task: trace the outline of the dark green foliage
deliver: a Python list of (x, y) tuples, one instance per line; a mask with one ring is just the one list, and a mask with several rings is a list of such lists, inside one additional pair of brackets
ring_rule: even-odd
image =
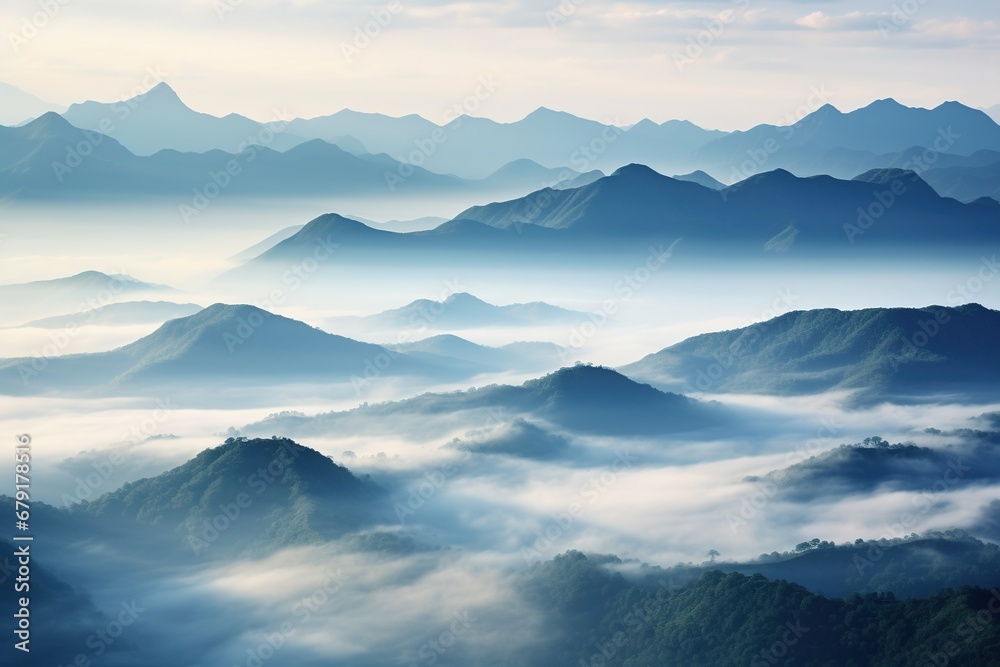
[(913, 509), (914, 513), (925, 514), (930, 503), (929, 498), (944, 491), (994, 480), (1000, 473), (1000, 450), (992, 441), (999, 433), (969, 432), (958, 434), (965, 443), (932, 449), (911, 444), (891, 444), (878, 437), (866, 438), (864, 443), (843, 445), (762, 477), (750, 476), (743, 481), (766, 488), (778, 497), (800, 501), (810, 501), (824, 497), (871, 493), (879, 490), (886, 491), (911, 490), (924, 492)]
[(548, 665), (600, 665), (630, 667), (676, 666), (779, 665), (846, 667), (943, 664), (958, 665), (1000, 665), (1000, 591), (971, 588), (947, 590), (927, 598), (899, 601), (891, 593), (854, 596), (846, 600), (827, 599), (793, 583), (712, 570), (690, 585), (678, 589), (664, 584), (664, 580), (630, 585), (604, 567), (608, 559), (592, 559), (573, 551), (531, 570), (529, 599), (550, 611), (553, 625), (566, 629), (552, 640), (559, 645)]
[(153, 478), (142, 479), (73, 509), (115, 523), (129, 523), (173, 529), (196, 553), (269, 552), (289, 545), (315, 543), (360, 528), (379, 516), (377, 501), (383, 498), (383, 491), (368, 479), (360, 479), (322, 454), (286, 439), (277, 437), (266, 439), (229, 438), (224, 445), (204, 451), (186, 464)]
[(1000, 312), (989, 310), (975, 303), (952, 308), (933, 306), (921, 309), (894, 308), (845, 311), (830, 309), (792, 312), (745, 328), (693, 337), (621, 369), (631, 377), (660, 381), (667, 386), (717, 392), (740, 392), (797, 395), (847, 389), (860, 391), (855, 400), (866, 403), (889, 400), (924, 399), (955, 393), (976, 397), (996, 396), (1000, 357), (995, 341), (1000, 331)]

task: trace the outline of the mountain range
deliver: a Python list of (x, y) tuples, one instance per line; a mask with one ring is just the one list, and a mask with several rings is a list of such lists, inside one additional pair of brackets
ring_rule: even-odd
[(355, 426), (364, 429), (398, 418), (416, 418), (422, 420), (425, 430), (431, 427), (429, 420), (435, 416), (460, 417), (470, 425), (510, 423), (519, 418), (533, 422), (543, 420), (570, 432), (624, 436), (673, 434), (729, 425), (733, 417), (725, 408), (716, 404), (700, 402), (680, 395), (662, 392), (648, 385), (639, 384), (608, 368), (580, 364), (564, 368), (518, 386), (492, 385), (461, 392), (423, 394), (412, 399), (363, 406), (351, 411), (323, 413), (312, 417), (301, 415), (281, 415), (244, 427), (247, 433), (281, 432), (308, 435), (344, 432)]
[(467, 260), (472, 255), (504, 255), (519, 262), (531, 251), (564, 255), (570, 252), (601, 253), (648, 243), (666, 256), (672, 243), (682, 238), (686, 251), (759, 255), (765, 252), (800, 251), (821, 256), (839, 256), (862, 247), (916, 249), (977, 247), (1000, 239), (1000, 202), (986, 198), (968, 204), (942, 197), (913, 172), (889, 169), (871, 171), (847, 182), (827, 176), (800, 178), (782, 170), (760, 174), (721, 191), (665, 176), (640, 165), (630, 165), (587, 185), (570, 189), (547, 188), (520, 198), (470, 208), (432, 230), (404, 233), (383, 231), (333, 213), (317, 217), (291, 236), (221, 277), (223, 281), (238, 282), (255, 279), (313, 256), (322, 247), (336, 248), (337, 264), (370, 261), (396, 252), (400, 261), (410, 263), (447, 253), (450, 261)]
[(993, 341), (1000, 333), (1000, 312), (971, 304), (956, 307), (880, 308), (846, 311), (831, 309), (791, 312), (764, 322), (734, 330), (695, 336), (620, 369), (627, 375), (687, 393), (748, 393), (793, 396), (840, 390), (850, 391), (855, 402), (934, 400), (988, 400), (997, 396), (996, 378), (1000, 372), (1000, 355)]
[(418, 299), (402, 307), (359, 318), (334, 318), (331, 323), (349, 322), (383, 330), (428, 330), (443, 331), (483, 328), (563, 325), (577, 323), (586, 317), (585, 313), (566, 309), (542, 302), (518, 303), (501, 306), (490, 304), (468, 293), (458, 292), (439, 300)]
[[(97, 271), (86, 271), (67, 277), (16, 284), (0, 285), (0, 300), (5, 306), (0, 322), (6, 325), (21, 324), (32, 318), (54, 316), (66, 313), (75, 315), (108, 305), (112, 302), (132, 301), (146, 297), (159, 297), (177, 295), (177, 290), (168, 286), (144, 282), (123, 274), (111, 275)], [(76, 318), (82, 324), (83, 316)]]
[[(0, 127), (0, 195), (23, 200), (119, 200), (153, 196), (177, 198), (179, 205), (186, 205), (194, 217), (218, 196), (289, 196), (354, 192), (389, 193), (385, 175), (397, 169), (399, 164), (386, 156), (356, 156), (323, 140), (304, 141), (282, 153), (266, 146), (252, 145), (237, 153), (214, 150), (202, 153), (184, 153), (169, 149), (147, 156), (135, 155), (114, 139), (99, 132), (78, 129), (56, 113), (47, 113), (26, 125), (14, 128)], [(469, 187), (459, 179), (418, 169), (394, 186), (397, 190), (431, 192)]]
[[(131, 152), (140, 156), (150, 156), (162, 150), (201, 153), (218, 150), (233, 154), (241, 153), (248, 145), (267, 146), (281, 153), (308, 140), (282, 131), (282, 118), (268, 123), (259, 123), (239, 114), (230, 114), (221, 118), (194, 111), (185, 105), (173, 89), (166, 82), (160, 82), (145, 92), (128, 99), (113, 103), (89, 101), (72, 105), (61, 115), (77, 128), (99, 132), (113, 138)], [(351, 148), (358, 148), (357, 142), (349, 143), (343, 149), (351, 153)]]
[[(248, 305), (214, 304), (193, 314), (169, 320), (152, 333), (132, 343), (108, 352), (32, 358), (0, 359), (0, 393), (11, 395), (75, 392), (114, 394), (125, 392), (144, 393), (183, 389), (192, 385), (219, 391), (245, 387), (299, 383), (325, 384), (364, 383), (381, 377), (416, 376), (431, 380), (452, 380), (514, 369), (539, 372), (559, 367), (562, 349), (550, 343), (515, 343), (497, 349), (479, 345), (451, 335), (385, 347), (327, 333), (310, 325)], [(83, 326), (85, 316), (74, 326)]]
[[(234, 113), (221, 118), (190, 110), (165, 82), (139, 96), (116, 103), (87, 102), (72, 105), (59, 121), (51, 111), (22, 127), (0, 127), (0, 195), (23, 199), (108, 198), (146, 194), (211, 199), (224, 189), (231, 197), (404, 191), (431, 193), (473, 191), (511, 196), (543, 187), (574, 188), (590, 183), (626, 163), (641, 163), (669, 173), (684, 169), (692, 173), (681, 177), (712, 189), (780, 168), (802, 176), (826, 174), (845, 179), (872, 169), (898, 168), (916, 171), (942, 193), (966, 201), (997, 195), (995, 153), (1000, 150), (1000, 126), (985, 113), (951, 101), (929, 110), (902, 106), (889, 98), (845, 114), (828, 104), (789, 126), (765, 125), (730, 133), (703, 130), (683, 120), (657, 124), (645, 119), (625, 129), (542, 108), (513, 124), (462, 115), (441, 127), (416, 115), (397, 118), (345, 110), (329, 116), (263, 124)], [(939, 173), (948, 167), (963, 166), (963, 172)]]
[(825, 251), (860, 244), (890, 243), (919, 246), (927, 243), (955, 245), (975, 243), (998, 238), (1000, 203), (986, 199), (968, 205), (941, 197), (913, 172), (898, 170), (874, 170), (847, 181), (825, 176), (799, 178), (781, 169), (753, 176), (719, 192), (695, 183), (668, 178), (642, 165), (630, 165), (589, 185), (569, 190), (546, 190), (514, 200), (473, 207), (456, 217), (516, 232), (539, 227), (582, 235), (599, 235), (605, 239), (638, 238), (669, 240), (677, 238), (718, 247), (739, 246), (760, 251), (771, 238), (794, 229), (797, 243)]
[(870, 156), (895, 153), (920, 147), (932, 151), (932, 159), (941, 154), (969, 155), (981, 149), (1000, 150), (1000, 126), (984, 112), (953, 102), (947, 102), (933, 109), (908, 108), (891, 99), (885, 99), (845, 114), (828, 103), (790, 126), (760, 125), (744, 132), (738, 131), (717, 139), (699, 149), (694, 156), (694, 164), (732, 183), (762, 171), (784, 168), (800, 175), (826, 174), (842, 152), (856, 152)]
[[(169, 147), (145, 156), (133, 153), (113, 137), (92, 129), (79, 129), (52, 111), (20, 127), (0, 127), (0, 196), (29, 201), (70, 200), (112, 201), (153, 196), (177, 198), (180, 206), (186, 206), (188, 217), (196, 216), (217, 197), (289, 197), (306, 195), (419, 193), (428, 195), (474, 193), (483, 196), (513, 196), (550, 184), (565, 187), (568, 183), (600, 177), (600, 172), (582, 174), (569, 168), (550, 169), (520, 158), (478, 181), (433, 173), (424, 168), (406, 166), (384, 154), (353, 153), (322, 139), (303, 140), (276, 151), (277, 142), (246, 142), (228, 150), (215, 148), (201, 152), (183, 152)], [(163, 136), (144, 129), (140, 135)]]
[(10, 394), (79, 391), (165, 391), (167, 387), (189, 386), (196, 380), (198, 386), (224, 387), (235, 381), (241, 384), (296, 382), (348, 382), (352, 375), (365, 376), (366, 364), (374, 364), (376, 359), (391, 358), (392, 364), (378, 374), (394, 375), (433, 371), (426, 365), (381, 347), (326, 333), (301, 322), (285, 318), (251, 306), (215, 304), (193, 315), (168, 321), (151, 334), (123, 347), (108, 352), (62, 356), (40, 359), (7, 359), (0, 362), (0, 392)]
[(298, 135), (325, 139), (342, 135), (354, 136), (373, 152), (386, 153), (401, 161), (422, 164), (433, 172), (455, 174), (468, 178), (484, 178), (510, 162), (525, 158), (551, 168), (567, 166), (576, 170), (611, 169), (631, 161), (640, 161), (666, 167), (679, 162), (698, 147), (725, 134), (719, 131), (706, 130), (686, 121), (670, 121), (660, 124), (644, 120), (624, 130), (613, 123), (601, 123), (541, 107), (515, 123), (499, 123), (490, 119), (462, 115), (441, 126), (415, 115), (393, 118), (379, 114), (366, 114), (345, 110), (329, 116), (310, 119), (297, 119), (289, 123), (288, 130)]

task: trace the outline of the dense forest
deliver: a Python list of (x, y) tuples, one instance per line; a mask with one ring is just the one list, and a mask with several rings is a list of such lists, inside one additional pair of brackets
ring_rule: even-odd
[(590, 557), (578, 552), (569, 552), (549, 562), (536, 565), (523, 581), (525, 595), (550, 612), (548, 664), (629, 667), (668, 665), (846, 667), (905, 665), (1000, 665), (1000, 590), (968, 587), (947, 589), (926, 598), (899, 600), (892, 593), (853, 595), (845, 599), (829, 599), (795, 584), (754, 575), (708, 571), (692, 584), (678, 587), (666, 578), (648, 577), (640, 583), (615, 571), (622, 563), (611, 557)]

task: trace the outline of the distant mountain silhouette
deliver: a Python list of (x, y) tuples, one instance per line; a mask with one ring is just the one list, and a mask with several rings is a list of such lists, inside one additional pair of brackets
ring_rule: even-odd
[(63, 115), (70, 123), (79, 128), (108, 134), (137, 155), (147, 156), (162, 150), (202, 153), (214, 150), (237, 154), (248, 144), (262, 145), (278, 151), (284, 151), (307, 140), (281, 131), (274, 132), (274, 128), (282, 128), (280, 121), (266, 125), (237, 114), (230, 114), (221, 118), (194, 111), (185, 105), (173, 89), (166, 82), (160, 82), (146, 92), (130, 99), (112, 103), (90, 101), (71, 105)]
[[(390, 193), (385, 174), (398, 168), (399, 164), (386, 156), (357, 156), (323, 140), (304, 141), (281, 153), (268, 146), (251, 145), (240, 153), (217, 150), (201, 153), (164, 150), (148, 156), (137, 156), (111, 137), (92, 130), (79, 130), (58, 114), (49, 113), (19, 128), (0, 127), (0, 195), (25, 200), (118, 200), (152, 196), (177, 198), (196, 214), (219, 196), (297, 196), (302, 194), (359, 193)], [(393, 185), (398, 192), (462, 191), (472, 187), (468, 182), (415, 167), (408, 177)]]
[(295, 382), (335, 383), (349, 381), (352, 376), (363, 377), (368, 369), (383, 358), (393, 360), (379, 369), (377, 375), (440, 374), (453, 377), (453, 369), (442, 369), (381, 347), (326, 333), (304, 323), (273, 314), (252, 306), (215, 304), (193, 315), (168, 321), (151, 334), (133, 343), (109, 352), (54, 357), (43, 361), (28, 359), (7, 359), (0, 362), (0, 392), (18, 394), (52, 391), (161, 391), (165, 385), (198, 387), (288, 383)]
[(726, 426), (733, 418), (725, 408), (657, 390), (647, 385), (639, 384), (608, 368), (580, 365), (562, 369), (518, 386), (492, 385), (468, 391), (443, 394), (428, 393), (406, 400), (362, 407), (352, 411), (321, 414), (315, 417), (279, 417), (247, 427), (253, 433), (275, 428), (321, 433), (339, 430), (344, 422), (367, 424), (372, 420), (386, 420), (392, 417), (471, 413), (473, 422), (496, 422), (496, 415), (501, 415), (503, 424), (519, 418), (535, 423), (540, 419), (572, 432), (625, 436), (680, 433), (697, 429)]
[(96, 271), (86, 271), (69, 277), (15, 284), (0, 285), (0, 300), (5, 306), (0, 318), (6, 325), (18, 325), (33, 318), (56, 315), (69, 312), (74, 314), (109, 304), (111, 302), (132, 301), (144, 297), (161, 297), (176, 294), (176, 290), (167, 286), (147, 283), (125, 275), (110, 275)]
[(568, 167), (575, 170), (612, 169), (629, 162), (642, 162), (666, 167), (682, 164), (691, 152), (726, 133), (702, 129), (686, 121), (671, 121), (661, 124), (646, 120), (625, 129), (541, 107), (515, 123), (499, 123), (489, 119), (462, 115), (441, 126), (414, 115), (393, 118), (380, 114), (368, 114), (345, 110), (329, 116), (310, 119), (296, 119), (289, 124), (288, 131), (303, 137), (328, 139), (342, 135), (354, 136), (374, 153), (384, 153), (402, 162), (415, 162), (410, 156), (419, 155), (419, 163), (434, 172), (454, 174), (470, 179), (484, 179), (511, 162), (527, 159), (550, 168)]
[(703, 171), (698, 170), (691, 173), (682, 175), (675, 175), (673, 178), (677, 180), (693, 182), (713, 190), (722, 190), (727, 186)]
[[(284, 438), (249, 439), (228, 439), (225, 444), (206, 450), (183, 465), (155, 477), (139, 480), (73, 508), (74, 512), (121, 525), (138, 524), (173, 532), (188, 551), (202, 557), (268, 554), (286, 547), (322, 542), (388, 517), (389, 513), (382, 505), (386, 493), (371, 481), (359, 478), (320, 453)], [(225, 520), (215, 521), (221, 513)]]
[(530, 159), (522, 158), (506, 164), (485, 179), (484, 182), (490, 184), (492, 190), (502, 188), (532, 192), (546, 186), (558, 187), (563, 186), (584, 175), (569, 168), (547, 168)]
[(70, 327), (97, 326), (122, 326), (162, 322), (170, 319), (192, 315), (203, 308), (195, 304), (180, 304), (163, 301), (126, 301), (128, 302), (114, 303), (77, 313), (55, 316), (32, 321), (22, 325), (26, 327), (48, 328), (55, 329)]
[(42, 393), (93, 392), (105, 394), (162, 392), (168, 387), (178, 391), (210, 388), (217, 394), (244, 388), (299, 383), (332, 384), (362, 382), (382, 377), (417, 376), (436, 381), (452, 381), (490, 372), (510, 370), (511, 365), (529, 372), (550, 368), (559, 364), (559, 347), (546, 343), (517, 343), (499, 348), (479, 346), (456, 337), (433, 339), (391, 349), (324, 332), (312, 326), (248, 305), (215, 304), (188, 316), (170, 320), (149, 335), (113, 351), (38, 358), (0, 359), (0, 394), (29, 395)]
[(620, 369), (625, 374), (677, 390), (797, 395), (837, 390), (858, 391), (854, 400), (865, 402), (888, 400), (927, 400), (957, 398), (987, 399), (997, 394), (996, 378), (1000, 372), (1000, 354), (992, 341), (1000, 334), (1000, 312), (974, 304), (950, 308), (935, 306), (919, 309), (898, 308), (845, 311), (830, 309), (792, 312), (749, 327), (693, 337)]
[(791, 126), (760, 125), (744, 132), (735, 132), (717, 139), (697, 150), (692, 159), (699, 167), (718, 173), (731, 182), (763, 171), (784, 168), (803, 175), (829, 172), (826, 163), (831, 151), (859, 151), (874, 155), (899, 152), (916, 147), (931, 149), (936, 153), (967, 155), (981, 149), (1000, 150), (1000, 126), (984, 112), (953, 102), (947, 102), (933, 109), (910, 108), (886, 98), (850, 113), (843, 113), (828, 103)]
[(401, 352), (414, 359), (423, 359), (443, 367), (450, 363), (458, 362), (473, 371), (513, 372), (546, 371), (558, 368), (563, 360), (563, 349), (553, 343), (535, 342), (519, 342), (497, 347), (489, 347), (476, 344), (454, 335), (444, 334), (414, 342), (387, 346), (388, 348)]
[(965, 165), (958, 165), (932, 169), (924, 172), (923, 177), (941, 195), (967, 202), (975, 201), (983, 197), (989, 197), (1000, 202), (1000, 153), (991, 152), (996, 160), (989, 164), (981, 166)]
[(570, 191), (545, 190), (520, 199), (472, 207), (457, 217), (520, 233), (539, 227), (571, 232), (573, 236), (600, 236), (604, 239), (638, 238), (668, 242), (678, 238), (707, 247), (740, 247), (760, 252), (768, 241), (792, 226), (797, 230), (796, 244), (827, 253), (858, 243), (934, 244), (957, 245), (983, 242), (1000, 236), (996, 222), (1000, 214), (1000, 207), (978, 203), (967, 205), (941, 197), (911, 172), (895, 171), (893, 183), (869, 174), (849, 182), (824, 176), (798, 178), (783, 170), (759, 174), (718, 192), (697, 184), (669, 178), (641, 165), (629, 165), (594, 183)]
[(468, 440), (457, 439), (448, 446), (453, 448), (477, 454), (512, 457), (539, 460), (549, 460), (563, 457), (569, 447), (569, 441), (560, 435), (554, 434), (526, 420), (518, 418), (512, 422), (492, 428), (485, 432), (473, 433), (475, 437)]
[(48, 112), (61, 112), (65, 108), (44, 101), (35, 96), (7, 83), (0, 82), (0, 125), (14, 126), (42, 115)]
[(499, 306), (488, 303), (468, 293), (455, 293), (439, 301), (424, 299), (417, 300), (402, 307), (362, 318), (363, 322), (379, 327), (404, 329), (425, 328), (442, 331), (488, 327), (517, 326), (541, 326), (557, 324), (577, 323), (587, 314), (558, 307), (542, 302), (537, 302)]

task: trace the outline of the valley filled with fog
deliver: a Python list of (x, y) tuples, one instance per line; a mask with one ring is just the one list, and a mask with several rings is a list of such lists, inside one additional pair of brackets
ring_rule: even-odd
[[(30, 457), (30, 499), (15, 475), (0, 482), (4, 502), (31, 499), (33, 665), (544, 665), (912, 664), (942, 654), (985, 665), (1000, 641), (993, 611), (1000, 582), (1000, 242), (995, 166), (1000, 163), (1000, 126), (984, 112), (954, 102), (923, 110), (883, 99), (849, 113), (822, 103), (779, 125), (729, 133), (675, 121), (605, 124), (542, 108), (513, 124), (466, 116), (445, 123), (351, 112), (271, 124), (194, 113), (164, 82), (127, 101), (133, 121), (95, 135), (115, 107), (92, 101), (0, 128), (0, 423)], [(9, 584), (20, 540), (3, 536), (0, 574)], [(19, 604), (6, 582), (0, 601)], [(22, 621), (5, 613), (8, 632)]]

